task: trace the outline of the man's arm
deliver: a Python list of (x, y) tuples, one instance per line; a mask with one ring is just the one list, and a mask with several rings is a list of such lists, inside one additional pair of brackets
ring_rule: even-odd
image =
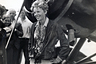
[(14, 30), (18, 36), (23, 36), (23, 32), (22, 27), (20, 23), (17, 23)]

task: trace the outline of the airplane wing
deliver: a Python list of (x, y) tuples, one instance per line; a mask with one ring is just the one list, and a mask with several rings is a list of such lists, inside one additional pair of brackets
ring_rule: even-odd
[[(87, 0), (74, 0), (68, 11), (67, 11), (65, 15), (63, 15), (63, 16), (58, 22), (64, 29), (65, 31), (66, 29), (66, 24), (69, 24), (70, 25), (76, 30), (75, 35), (78, 37), (88, 37), (90, 39), (96, 41), (96, 40), (95, 40), (96, 36), (92, 35), (96, 32), (94, 32), (96, 29), (96, 0), (89, 0), (91, 1)], [(60, 0), (54, 0), (53, 2), (53, 0), (47, 4), (49, 4), (49, 6), (48, 17), (53, 20), (58, 17), (60, 13), (66, 5), (67, 4), (66, 0), (65, 0), (58, 1)], [(31, 12), (30, 8), (33, 1), (34, 3), (34, 0), (24, 0), (26, 1), (25, 4), (26, 9)], [(33, 16), (29, 13), (28, 12), (27, 17), (33, 22), (35, 22), (36, 19), (32, 19)]]

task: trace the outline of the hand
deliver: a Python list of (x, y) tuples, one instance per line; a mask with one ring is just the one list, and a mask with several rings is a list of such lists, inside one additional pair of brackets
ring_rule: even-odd
[(51, 60), (52, 64), (61, 64), (62, 63), (62, 59), (58, 56), (56, 57), (58, 58)]
[(6, 27), (2, 29), (6, 30), (6, 32), (10, 32), (11, 30), (11, 28), (10, 27)]
[(54, 59), (50, 61), (53, 63), (51, 64), (61, 64), (61, 61), (56, 60), (58, 59)]
[(14, 29), (14, 31), (17, 31), (17, 29)]
[(10, 33), (7, 33), (6, 36), (9, 37), (10, 35)]
[(0, 32), (2, 30), (0, 27)]

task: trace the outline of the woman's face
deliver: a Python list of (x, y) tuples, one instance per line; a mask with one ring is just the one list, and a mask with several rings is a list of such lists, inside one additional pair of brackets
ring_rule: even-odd
[(35, 7), (33, 10), (35, 18), (38, 20), (36, 21), (43, 21), (45, 18), (46, 13), (44, 12), (45, 11), (38, 7)]

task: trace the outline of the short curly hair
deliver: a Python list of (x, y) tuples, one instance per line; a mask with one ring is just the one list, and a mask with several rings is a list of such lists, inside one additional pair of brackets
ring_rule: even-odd
[(48, 4), (44, 1), (37, 1), (33, 2), (31, 8), (31, 10), (32, 12), (34, 7), (38, 7), (45, 11), (48, 11)]

